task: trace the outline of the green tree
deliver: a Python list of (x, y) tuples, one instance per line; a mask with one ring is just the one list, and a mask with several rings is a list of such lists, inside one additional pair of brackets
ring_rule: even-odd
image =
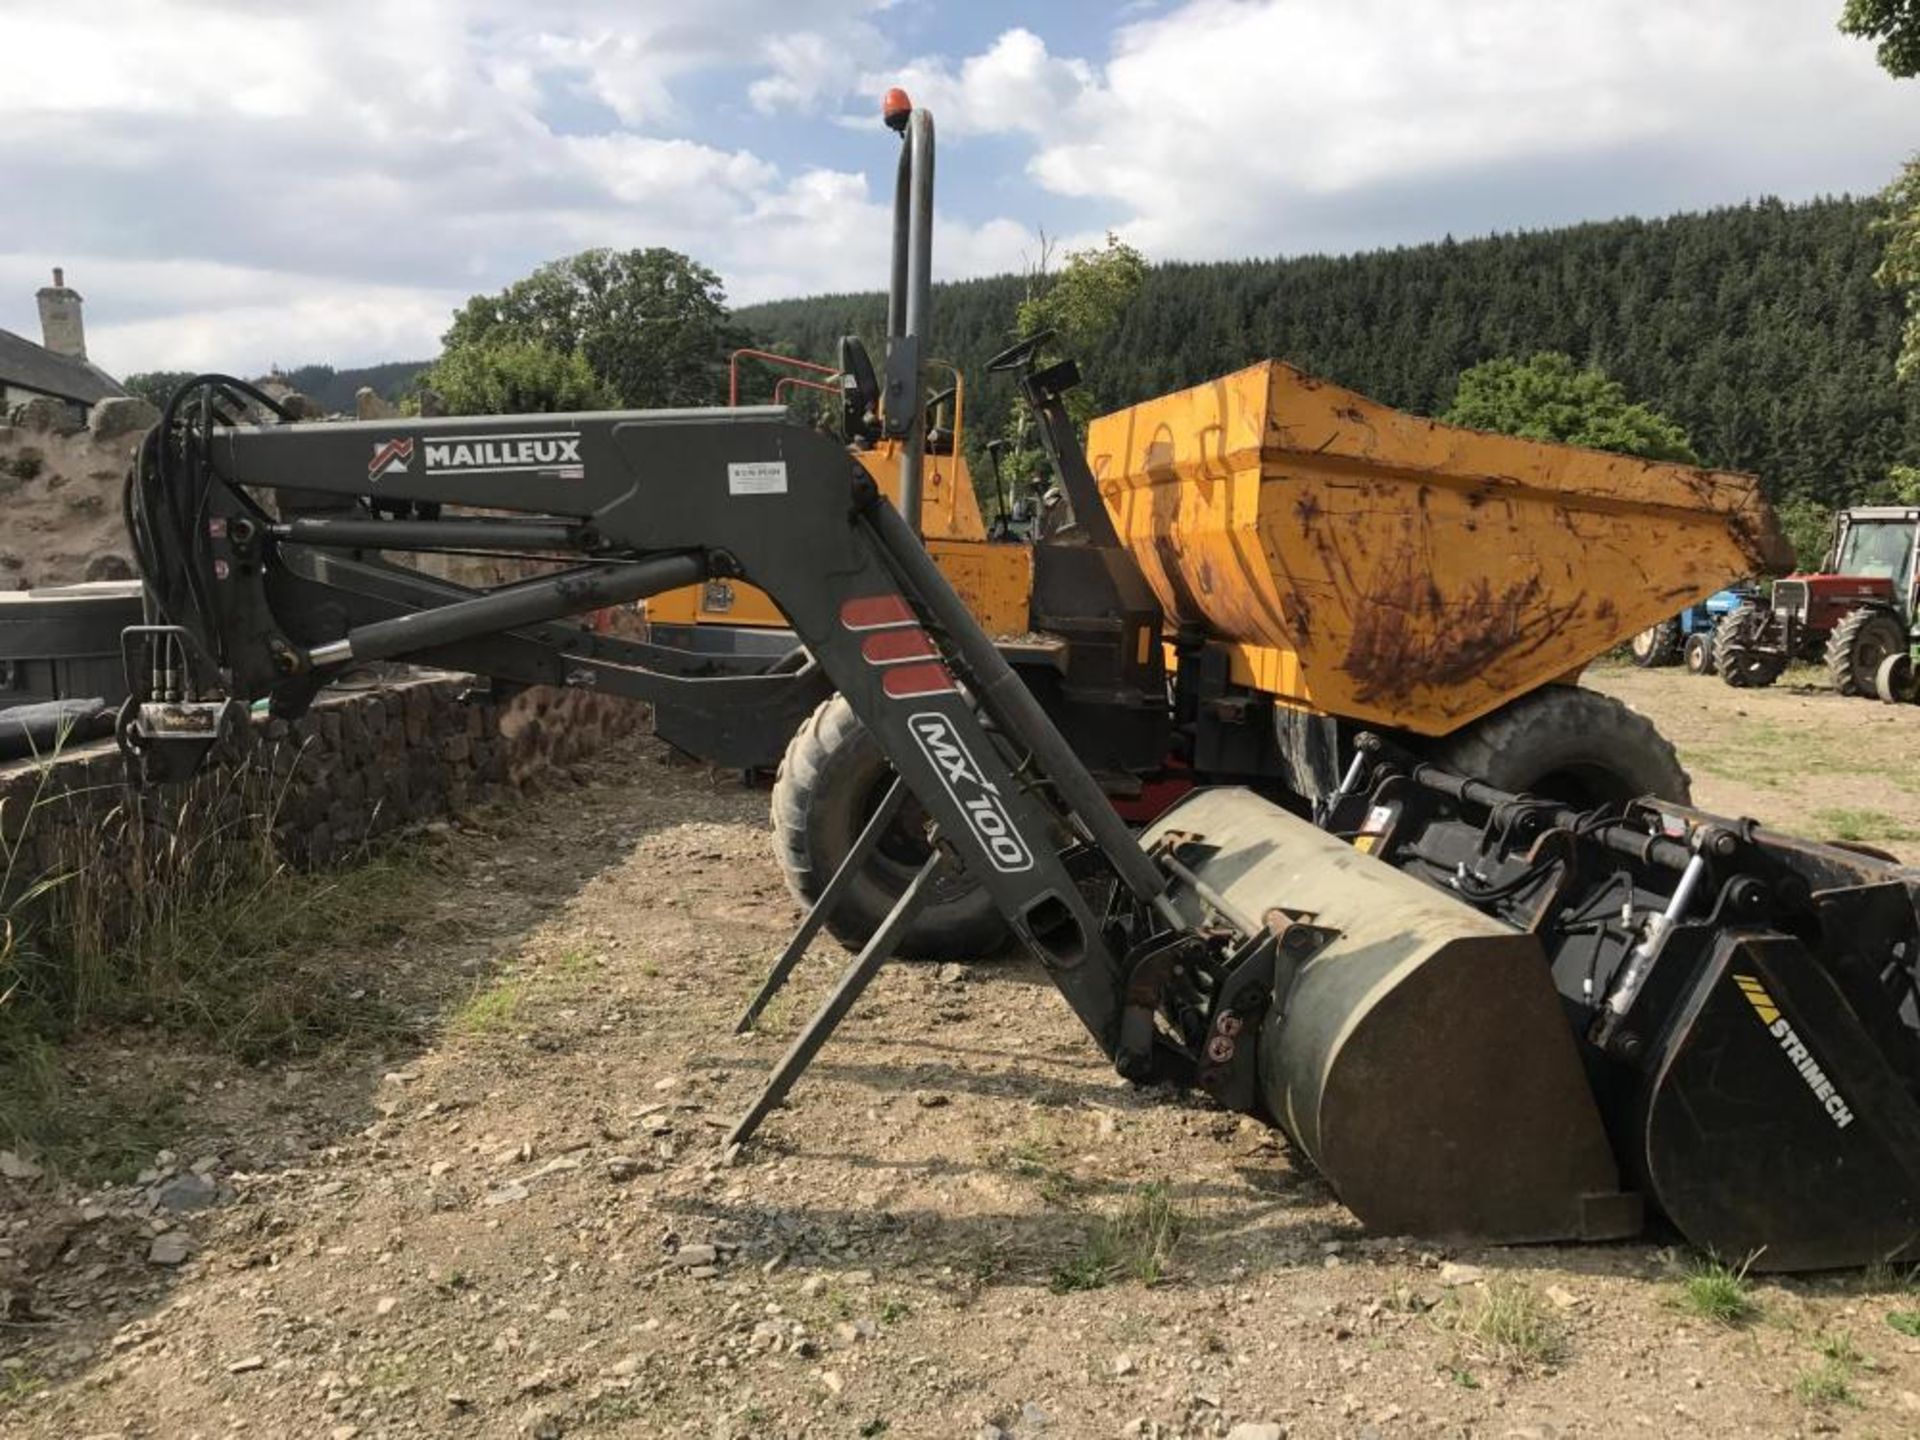
[[(1775, 501), (1803, 495), (1831, 507), (1862, 503), (1897, 464), (1920, 465), (1920, 386), (1894, 374), (1907, 312), (1873, 276), (1886, 255), (1877, 196), (1789, 204), (1770, 199), (1654, 220), (1625, 219), (1348, 255), (1149, 264), (1143, 285), (1101, 343), (1074, 352), (1102, 405), (1114, 409), (1275, 356), (1409, 412), (1438, 415), (1451, 401), (1462, 369), (1488, 357), (1559, 351), (1604, 369), (1638, 399), (1681, 426), (1706, 464), (1759, 474)], [(934, 290), (930, 349), (968, 371), (968, 442), (1006, 434), (1014, 387), (979, 373), (983, 360), (1008, 342), (1009, 320), (1029, 293), (1028, 278), (1018, 273), (939, 284)], [(878, 354), (887, 297), (870, 292), (813, 296), (741, 307), (735, 317), (765, 339), (789, 342), (800, 355), (829, 360), (838, 335), (863, 334)]]
[(128, 376), (121, 383), (130, 394), (148, 401), (162, 410), (178, 388), (194, 377), (194, 371), (164, 371), (139, 372)]
[(1875, 42), (1878, 62), (1896, 78), (1910, 78), (1920, 75), (1920, 0), (1847, 0), (1838, 26), (1844, 33)]
[(1643, 405), (1629, 401), (1622, 386), (1597, 368), (1580, 369), (1568, 355), (1544, 351), (1525, 361), (1498, 358), (1463, 371), (1451, 405), (1442, 417), (1447, 422), (1489, 431), (1619, 452), (1656, 460), (1698, 463), (1698, 458), (1681, 426)]
[(1816, 572), (1822, 568), (1831, 539), (1834, 521), (1834, 510), (1816, 500), (1800, 496), (1775, 506), (1782, 531), (1796, 556), (1796, 568), (1804, 572)]
[(678, 252), (656, 247), (640, 250), (595, 249), (549, 263), (495, 295), (474, 296), (456, 315), (442, 342), (449, 353), (474, 345), (510, 342), (536, 344), (562, 356), (580, 355), (620, 405), (640, 408), (707, 405), (724, 401), (727, 351), (744, 341), (733, 328), (718, 275)]
[(1906, 321), (1896, 370), (1902, 379), (1920, 379), (1920, 157), (1910, 161), (1882, 196), (1887, 211), (1875, 226), (1887, 239), (1884, 257), (1874, 276), (1879, 282), (1902, 297), (1906, 307)]
[[(1908, 313), (1897, 370), (1903, 380), (1920, 376), (1920, 156), (1910, 161), (1882, 195), (1887, 211), (1878, 228), (1886, 235), (1886, 256), (1876, 274), (1877, 281), (1902, 296)], [(1883, 68), (1896, 78), (1912, 78), (1920, 74), (1920, 0), (1847, 0), (1838, 26), (1843, 32), (1876, 42), (1876, 55)]]
[[(1085, 360), (1099, 353), (1143, 286), (1148, 269), (1141, 253), (1109, 231), (1102, 246), (1069, 252), (1057, 273), (1048, 270), (1044, 237), (1041, 261), (1026, 275), (1025, 294), (1015, 309), (1015, 334), (1022, 339), (1050, 329), (1056, 333), (1055, 348)], [(1013, 445), (1001, 463), (1016, 482), (1045, 473), (1048, 467), (1024, 403), (1014, 403), (1003, 432)], [(1112, 405), (1113, 379), (1096, 371), (1087, 372), (1082, 384), (1066, 395), (1068, 411), (1082, 431), (1089, 418)], [(988, 461), (972, 467), (985, 502)]]
[(609, 408), (616, 403), (610, 387), (600, 379), (580, 351), (563, 352), (537, 341), (491, 338), (452, 346), (418, 380), (416, 385), (436, 392), (449, 414), (504, 414), (549, 413)]
[(1028, 293), (1016, 310), (1015, 333), (1024, 338), (1049, 327), (1057, 332), (1062, 348), (1075, 355), (1096, 351), (1107, 339), (1144, 284), (1147, 268), (1142, 253), (1109, 231), (1102, 246), (1068, 253), (1059, 272), (1048, 275), (1043, 267), (1030, 277)]
[(1896, 465), (1890, 469), (1885, 486), (1884, 499), (1886, 503), (1905, 505), (1920, 505), (1920, 466)]

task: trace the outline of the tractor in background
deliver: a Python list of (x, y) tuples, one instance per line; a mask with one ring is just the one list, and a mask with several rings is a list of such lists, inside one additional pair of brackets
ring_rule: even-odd
[(1760, 599), (1761, 590), (1745, 582), (1714, 593), (1684, 610), (1635, 634), (1627, 646), (1632, 663), (1641, 668), (1658, 668), (1683, 663), (1690, 674), (1697, 676), (1715, 675), (1714, 638), (1719, 621), (1742, 605)]
[(1834, 690), (1845, 696), (1876, 696), (1889, 702), (1913, 698), (1913, 651), (1920, 589), (1920, 506), (1876, 506), (1851, 508), (1839, 515), (1825, 564), (1818, 573), (1794, 573), (1774, 582), (1770, 596), (1742, 604), (1719, 620), (1714, 639), (1715, 660), (1723, 681), (1743, 689), (1771, 685), (1795, 659), (1826, 666)]

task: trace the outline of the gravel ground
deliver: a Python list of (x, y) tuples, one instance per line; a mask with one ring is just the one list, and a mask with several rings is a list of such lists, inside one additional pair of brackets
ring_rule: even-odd
[[(87, 1037), (62, 1056), (71, 1078), (94, 1097), (178, 1095), (156, 1153), (121, 1184), (91, 1187), (0, 1156), (0, 1432), (24, 1436), (408, 1435), (971, 1436), (1426, 1436), (1920, 1434), (1920, 1340), (1888, 1320), (1920, 1311), (1903, 1276), (1851, 1275), (1753, 1284), (1750, 1318), (1723, 1324), (1687, 1308), (1678, 1254), (1653, 1244), (1462, 1251), (1363, 1232), (1269, 1130), (1183, 1095), (1130, 1089), (1104, 1065), (1035, 966), (1017, 960), (889, 968), (758, 1140), (729, 1164), (719, 1140), (845, 959), (822, 944), (755, 1035), (733, 1037), (730, 1021), (795, 918), (768, 852), (765, 797), (636, 742), (603, 753), (554, 794), (428, 836), (431, 891), (411, 891), (386, 940), (339, 954), (340, 975), (418, 1017), (418, 1043), (343, 1042), (323, 1054), (259, 1068), (144, 1032)], [(1611, 671), (1596, 682), (1685, 727), (1723, 685)], [(1843, 730), (1877, 711), (1835, 700), (1815, 708)]]

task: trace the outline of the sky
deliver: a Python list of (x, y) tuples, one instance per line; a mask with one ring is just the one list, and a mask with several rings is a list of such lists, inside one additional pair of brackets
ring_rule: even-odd
[(1023, 269), (1048, 238), (1068, 250), (1115, 231), (1156, 260), (1332, 253), (1632, 214), (1653, 216), (1772, 195), (1793, 199), (1878, 190), (1920, 142), (1920, 82), (1887, 78), (1867, 44), (1836, 33), (1837, 0), (1131, 0), (339, 0), (275, 6), (248, 0), (0, 0), (0, 326), (39, 339), (33, 293), (57, 263), (86, 298), (89, 355), (110, 372), (210, 368), (249, 374), (316, 361), (342, 366), (431, 357), (455, 307), (554, 258), (593, 246), (671, 246), (716, 269), (733, 303), (883, 285), (896, 140), (878, 122), (880, 94), (899, 83), (935, 115), (939, 138), (935, 273), (942, 279)]

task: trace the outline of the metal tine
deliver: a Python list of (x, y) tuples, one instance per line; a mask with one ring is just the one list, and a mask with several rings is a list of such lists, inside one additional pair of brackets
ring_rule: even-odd
[(725, 1147), (729, 1152), (749, 1139), (771, 1111), (777, 1107), (889, 957), (917, 911), (928, 889), (946, 862), (946, 855), (937, 849), (927, 860), (821, 1006), (778, 1063), (758, 1097), (726, 1137)]
[(907, 794), (902, 780), (897, 776), (828, 883), (805, 915), (758, 991), (737, 1020), (733, 1033), (742, 1034), (751, 1029), (768, 1003), (781, 990), (823, 924), (829, 918), (900, 809)]

